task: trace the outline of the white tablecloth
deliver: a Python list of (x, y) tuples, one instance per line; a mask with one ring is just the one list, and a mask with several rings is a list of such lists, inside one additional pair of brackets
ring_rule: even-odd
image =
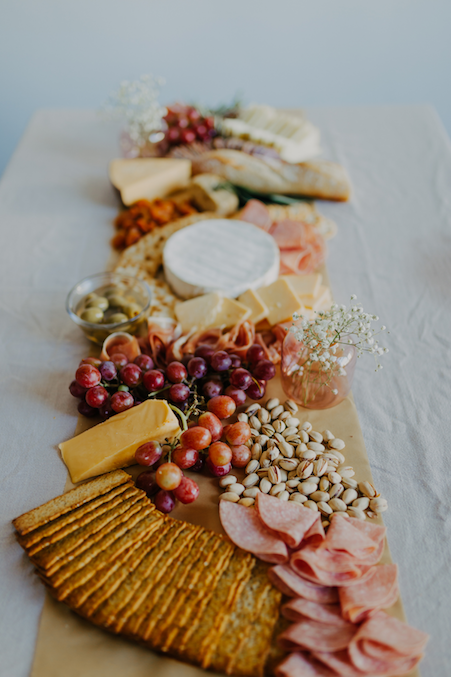
[[(451, 146), (435, 112), (426, 106), (311, 109), (310, 118), (322, 129), (326, 157), (340, 162), (348, 169), (355, 190), (349, 204), (318, 203), (319, 208), (338, 223), (338, 235), (329, 245), (329, 270), (335, 298), (345, 304), (352, 293), (391, 330), (385, 341), (391, 352), (383, 358), (384, 370), (375, 374), (371, 358), (360, 360), (355, 380), (354, 393), (377, 487), (388, 500), (390, 508), (385, 515), (393, 557), (400, 567), (401, 590), (409, 622), (432, 635), (421, 669), (423, 677), (448, 677), (451, 673), (451, 490), (449, 466), (451, 389)], [(56, 444), (72, 435), (76, 422), (76, 406), (67, 389), (80, 358), (87, 352), (87, 342), (63, 311), (67, 290), (83, 276), (103, 270), (109, 255), (109, 243), (117, 201), (107, 177), (107, 162), (118, 154), (117, 128), (100, 120), (93, 111), (40, 111), (35, 115), (0, 183), (0, 373), (1, 547), (0, 570), (0, 677), (25, 677), (29, 673), (44, 590), (15, 540), (10, 522), (15, 517), (62, 492), (67, 472), (58, 456)]]

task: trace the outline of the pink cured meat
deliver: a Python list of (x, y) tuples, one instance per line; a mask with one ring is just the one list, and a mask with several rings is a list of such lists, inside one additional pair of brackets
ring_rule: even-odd
[(351, 641), (348, 649), (350, 658), (354, 666), (364, 672), (380, 675), (382, 677), (390, 677), (403, 674), (414, 668), (421, 659), (428, 638), (427, 634), (414, 628), (380, 611), (371, 618), (366, 621), (359, 627), (358, 631)]
[(284, 564), (273, 567), (268, 571), (268, 575), (272, 583), (284, 594), (289, 597), (301, 597), (316, 602), (324, 604), (334, 604), (339, 600), (337, 588), (333, 587), (319, 585), (308, 581), (299, 575), (289, 566)]
[(261, 201), (252, 199), (248, 201), (239, 216), (239, 219), (255, 225), (261, 228), (268, 233), (272, 225), (272, 220), (268, 210), (264, 204)]
[(272, 531), (277, 533), (288, 546), (293, 549), (299, 546), (305, 535), (316, 521), (320, 522), (320, 514), (291, 501), (287, 502), (281, 501), (277, 498), (261, 492), (258, 492), (256, 499), (256, 506), (259, 517), (265, 526)]
[(386, 564), (373, 567), (363, 583), (359, 583), (339, 590), (339, 596), (343, 618), (355, 623), (360, 623), (376, 613), (378, 610), (388, 608), (395, 603), (399, 593), (398, 584), (397, 565), (393, 564)]
[(321, 652), (313, 651), (312, 655), (329, 669), (332, 670), (333, 674), (342, 677), (376, 677), (376, 676), (360, 670), (353, 665), (350, 659), (349, 654), (347, 649), (337, 652)]
[(300, 598), (296, 598), (291, 600), (282, 607), (282, 614), (289, 620), (293, 622), (300, 622), (308, 618), (315, 621), (330, 625), (342, 627), (347, 627), (351, 624), (342, 617), (341, 609), (339, 604), (323, 604)]
[[(294, 570), (308, 580), (321, 585), (339, 586), (350, 585), (363, 578), (371, 568), (372, 564), (361, 563), (347, 553), (338, 553), (311, 547), (313, 546), (307, 546), (301, 550), (293, 553), (290, 560), (290, 564)], [(380, 558), (382, 552), (375, 553)]]
[(337, 677), (336, 673), (328, 668), (322, 663), (309, 656), (302, 652), (296, 652), (290, 654), (276, 667), (275, 672), (276, 677)]
[(255, 509), (226, 501), (220, 501), (219, 510), (221, 523), (226, 533), (234, 544), (242, 549), (252, 553), (264, 561), (280, 564), (288, 561), (288, 552), (287, 547), (283, 541), (268, 530), (261, 521)]
[[(322, 547), (330, 550), (345, 551), (361, 559), (369, 556), (377, 550), (386, 533), (386, 528), (378, 525), (369, 525), (369, 529), (362, 523), (358, 520), (353, 520), (337, 514), (332, 520)], [(360, 528), (360, 524), (363, 524), (364, 528)]]
[(320, 519), (319, 519), (314, 522), (312, 526), (305, 535), (303, 541), (305, 545), (318, 545), (322, 543), (325, 538), (325, 532)]
[(357, 631), (357, 626), (349, 623), (347, 627), (328, 625), (310, 620), (307, 620), (291, 625), (279, 636), (278, 641), (281, 648), (287, 651), (296, 651), (304, 649), (310, 650), (313, 646), (317, 650), (321, 651), (332, 652), (347, 648)]
[(271, 227), (269, 232), (274, 238), (278, 246), (281, 250), (304, 249), (306, 248), (306, 226), (301, 222), (289, 220), (284, 220), (274, 223)]

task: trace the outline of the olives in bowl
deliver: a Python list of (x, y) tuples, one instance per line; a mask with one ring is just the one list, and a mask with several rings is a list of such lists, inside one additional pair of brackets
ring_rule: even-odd
[(117, 273), (101, 273), (87, 277), (74, 286), (67, 297), (66, 306), (67, 311), (71, 318), (82, 330), (89, 339), (98, 344), (102, 344), (106, 337), (113, 332), (124, 331), (133, 334), (138, 334), (148, 314), (151, 301), (151, 291), (147, 284), (139, 279)]

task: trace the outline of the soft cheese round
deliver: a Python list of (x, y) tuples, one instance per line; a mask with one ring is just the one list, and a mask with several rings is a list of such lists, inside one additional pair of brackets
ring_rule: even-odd
[(194, 224), (173, 234), (166, 243), (163, 254), (163, 262), (166, 279), (176, 294), (182, 298), (186, 299), (212, 292), (220, 292), (234, 299), (247, 290), (269, 285), (279, 277), (279, 250), (272, 236), (256, 226), (239, 220), (219, 219), (211, 219)]

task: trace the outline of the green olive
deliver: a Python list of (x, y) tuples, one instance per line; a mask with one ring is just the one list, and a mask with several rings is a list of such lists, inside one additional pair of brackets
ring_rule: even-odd
[(101, 309), (103, 311), (107, 310), (109, 306), (109, 304), (108, 300), (104, 297), (98, 297), (93, 299), (92, 299), (85, 303), (85, 307), (88, 308), (96, 307)]
[(95, 292), (91, 292), (93, 293), (90, 293), (85, 297), (84, 302), (86, 303), (93, 300), (97, 298), (98, 296)]
[(111, 295), (108, 299), (110, 307), (117, 307), (122, 308), (124, 304), (126, 304), (127, 303), (124, 298), (116, 294), (117, 295)]
[(82, 312), (80, 316), (82, 320), (86, 322), (98, 324), (98, 323), (102, 322), (104, 315), (101, 309), (96, 307), (90, 307), (92, 308), (87, 308)]
[(104, 290), (102, 296), (106, 297), (108, 299), (113, 296), (120, 296), (123, 292), (121, 289), (115, 286), (113, 286)]
[(131, 303), (125, 308), (124, 309), (130, 319), (135, 317), (141, 313), (142, 309), (142, 307), (135, 303)]
[(123, 322), (128, 320), (129, 318), (123, 313), (118, 312), (120, 313), (115, 313), (108, 318), (107, 323), (109, 324), (113, 324)]

